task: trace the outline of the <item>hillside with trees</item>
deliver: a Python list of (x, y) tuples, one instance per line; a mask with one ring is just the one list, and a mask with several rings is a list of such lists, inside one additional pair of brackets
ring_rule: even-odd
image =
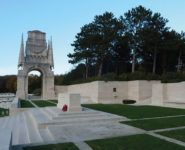
[[(164, 18), (160, 13), (147, 9), (142, 6), (139, 6), (126, 12), (119, 17), (115, 17), (113, 13), (107, 12), (101, 15), (96, 15), (93, 21), (82, 26), (80, 32), (76, 34), (74, 42), (70, 45), (74, 48), (73, 52), (68, 54), (69, 62), (76, 67), (66, 74), (62, 75), (55, 75), (55, 85), (65, 85), (88, 82), (98, 80), (102, 80), (106, 81), (115, 80), (127, 81), (132, 80), (160, 80), (165, 83), (168, 82), (176, 82), (185, 81), (185, 73), (184, 75), (185, 67), (185, 34), (183, 31), (179, 33), (167, 26), (168, 19)], [(15, 93), (16, 89), (16, 76), (0, 76), (0, 93), (11, 92)], [(34, 93), (35, 90), (41, 89), (41, 77), (35, 75), (30, 77), (29, 78), (29, 93)]]
[[(95, 16), (93, 21), (83, 26), (80, 32), (76, 34), (75, 40), (72, 44), (75, 52), (68, 54), (69, 59), (69, 63), (78, 65), (76, 68), (63, 77), (73, 82), (77, 78), (73, 78), (73, 72), (77, 72), (83, 69), (78, 80), (92, 78), (97, 78), (98, 80), (105, 76), (122, 80), (141, 79), (155, 79), (172, 78), (173, 80), (180, 76), (180, 80), (184, 80), (183, 77), (185, 57), (185, 35), (183, 31), (179, 33), (167, 26), (168, 19), (162, 17), (160, 13), (155, 13), (141, 6), (139, 6), (128, 11), (118, 18), (116, 18), (112, 12), (105, 12), (104, 14)], [(135, 78), (131, 77), (135, 75)]]

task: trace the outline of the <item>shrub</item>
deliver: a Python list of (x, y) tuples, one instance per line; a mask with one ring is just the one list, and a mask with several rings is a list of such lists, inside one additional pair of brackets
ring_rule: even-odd
[(112, 81), (119, 80), (118, 76), (114, 73), (106, 73), (108, 74), (104, 74), (100, 79), (100, 80), (107, 81)]
[(137, 102), (135, 100), (131, 100), (125, 99), (127, 100), (123, 100), (123, 104), (133, 104)]
[(137, 71), (136, 72), (130, 73), (128, 75), (128, 80), (146, 80), (146, 73)]
[(168, 72), (164, 74), (162, 74), (161, 78), (161, 82), (164, 83), (173, 83), (178, 82), (185, 81), (185, 75), (181, 73)]
[(128, 81), (128, 74), (124, 73), (119, 76), (119, 80), (124, 81)]
[(147, 73), (146, 78), (146, 80), (160, 80), (160, 76), (156, 74), (152, 73)]

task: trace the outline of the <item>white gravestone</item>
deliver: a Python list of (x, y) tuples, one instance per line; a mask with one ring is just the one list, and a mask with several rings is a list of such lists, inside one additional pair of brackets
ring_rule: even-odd
[(73, 112), (78, 111), (82, 111), (81, 104), (81, 99), (80, 94), (62, 94), (62, 93), (58, 95), (58, 102), (57, 107), (61, 109), (62, 109), (64, 105), (67, 105), (67, 111), (70, 112), (75, 111)]

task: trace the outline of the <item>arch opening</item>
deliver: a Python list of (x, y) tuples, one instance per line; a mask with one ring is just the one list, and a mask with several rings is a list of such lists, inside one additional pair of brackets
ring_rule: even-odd
[(27, 96), (29, 100), (39, 100), (43, 98), (43, 74), (41, 70), (37, 69), (34, 69), (28, 72), (27, 80), (28, 84), (26, 85), (28, 85), (27, 94), (28, 92)]

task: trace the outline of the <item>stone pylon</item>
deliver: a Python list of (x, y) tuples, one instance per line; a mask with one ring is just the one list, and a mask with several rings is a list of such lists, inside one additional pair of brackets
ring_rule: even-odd
[(24, 46), (23, 35), (22, 35), (20, 52), (19, 55), (18, 68), (19, 68), (18, 72), (17, 81), (17, 90), (16, 97), (23, 99), (27, 99), (28, 97), (28, 75), (31, 71), (35, 70), (40, 72), (42, 76), (42, 99), (46, 100), (49, 99), (53, 99), (55, 98), (54, 85), (54, 73), (52, 69), (54, 68), (53, 51), (52, 45), (52, 41), (50, 41), (49, 46), (50, 47), (47, 47), (46, 38), (46, 34), (37, 30), (33, 30), (35, 31), (28, 31), (28, 38), (26, 42), (26, 47), (24, 52)]

